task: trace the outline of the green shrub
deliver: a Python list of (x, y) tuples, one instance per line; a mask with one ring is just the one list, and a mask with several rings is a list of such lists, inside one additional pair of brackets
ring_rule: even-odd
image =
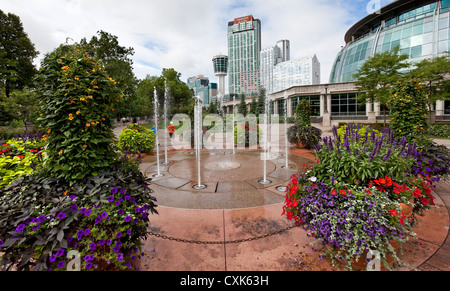
[(300, 141), (305, 147), (309, 149), (314, 147), (320, 143), (322, 131), (316, 127), (310, 126), (304, 126), (299, 124), (295, 124), (288, 128), (287, 133), (287, 137), (289, 142), (295, 144)]
[[(234, 142), (236, 146), (238, 146), (244, 143), (246, 147), (250, 146), (254, 146), (260, 143), (260, 126), (256, 124), (256, 128), (252, 127), (251, 129), (248, 122), (246, 122), (244, 127), (242, 124), (234, 127)], [(252, 141), (252, 143), (256, 141), (256, 144), (250, 144), (250, 132), (255, 130), (257, 134), (256, 138), (257, 139)]]
[(427, 101), (423, 86), (415, 81), (409, 81), (405, 82), (400, 82), (394, 86), (391, 96), (387, 103), (387, 105), (390, 110), (390, 124), (395, 136), (399, 139), (405, 136), (409, 142), (423, 138), (428, 127), (427, 118)]
[(114, 110), (114, 105), (121, 97), (115, 81), (108, 76), (101, 62), (77, 50), (72, 50), (63, 53), (58, 50), (48, 56), (39, 73), (38, 81), (41, 86), (39, 90), (42, 105), (41, 109), (42, 113), (38, 120), (45, 131), (49, 132), (47, 136), (48, 142), (47, 151), (49, 174), (69, 180), (78, 180), (90, 175), (95, 175), (108, 169), (115, 159), (113, 142), (115, 138), (112, 128), (112, 114)]
[(450, 139), (450, 124), (434, 124), (430, 126), (430, 132), (432, 137), (435, 138), (445, 138)]
[(337, 133), (340, 137), (341, 143), (345, 142), (344, 141), (344, 137), (347, 135), (353, 135), (357, 141), (361, 142), (365, 137), (367, 132), (368, 139), (369, 138), (371, 138), (372, 133), (376, 136), (380, 136), (382, 135), (379, 131), (374, 129), (367, 125), (357, 124), (351, 124), (349, 127), (346, 123), (344, 126), (340, 127), (337, 129)]
[(13, 139), (8, 141), (0, 146), (0, 189), (7, 187), (14, 180), (22, 177), (33, 172), (33, 170), (40, 166), (43, 161), (42, 155), (43, 145), (42, 143), (32, 140), (23, 140)]
[(132, 124), (126, 128), (120, 133), (118, 147), (123, 152), (131, 151), (133, 153), (148, 153), (152, 151), (155, 145), (156, 137), (153, 131), (143, 126), (136, 124)]
[(311, 110), (309, 100), (305, 98), (304, 98), (302, 99), (301, 99), (296, 108), (296, 116), (297, 124), (307, 127), (311, 126), (311, 117), (310, 119), (311, 114)]

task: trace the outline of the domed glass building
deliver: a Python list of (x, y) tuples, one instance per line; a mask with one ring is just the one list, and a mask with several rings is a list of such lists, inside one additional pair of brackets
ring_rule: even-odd
[(345, 36), (346, 44), (338, 54), (331, 71), (329, 82), (334, 83), (354, 81), (353, 76), (367, 59), (375, 54), (391, 50), (397, 46), (401, 47), (399, 53), (408, 55), (411, 63), (427, 58), (436, 57), (449, 50), (449, 20), (450, 0), (430, 1), (399, 0), (388, 5), (361, 20), (350, 28)]

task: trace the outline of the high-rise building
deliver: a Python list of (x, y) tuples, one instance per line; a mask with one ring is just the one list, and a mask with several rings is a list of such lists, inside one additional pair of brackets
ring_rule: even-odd
[(237, 94), (256, 95), (260, 87), (259, 66), (261, 46), (261, 21), (258, 19), (254, 19), (252, 15), (236, 18), (228, 23), (228, 71), (229, 95)]
[(203, 100), (203, 104), (204, 106), (209, 107), (210, 102), (212, 97), (217, 95), (217, 84), (215, 83), (211, 83), (209, 82), (209, 78), (202, 75), (196, 75), (198, 76), (194, 76), (187, 79), (187, 83), (188, 87), (194, 91), (194, 95), (198, 96)]
[(260, 70), (261, 86), (265, 88), (267, 94), (271, 94), (275, 92), (281, 91), (293, 86), (309, 85), (320, 84), (320, 63), (315, 55), (292, 60), (290, 60), (290, 44), (288, 40), (280, 40), (273, 46), (263, 49), (260, 54)]
[(267, 93), (269, 94), (287, 89), (293, 86), (311, 85), (320, 84), (320, 64), (316, 56), (317, 55), (310, 56), (301, 58), (287, 61), (276, 64), (273, 68), (273, 92)]
[(289, 61), (290, 57), (290, 49), (288, 40), (280, 40), (274, 45), (265, 49), (261, 50), (260, 55), (260, 80), (261, 86), (265, 88), (267, 94), (270, 94), (274, 92), (274, 82), (273, 78), (274, 68), (277, 64), (282, 62)]

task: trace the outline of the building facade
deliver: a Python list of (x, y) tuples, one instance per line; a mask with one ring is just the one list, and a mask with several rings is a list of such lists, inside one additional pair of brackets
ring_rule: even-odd
[(320, 63), (315, 55), (292, 60), (285, 61), (277, 64), (273, 67), (273, 84), (272, 86), (273, 90), (270, 94), (280, 91), (284, 90), (293, 86), (312, 85), (320, 83)]
[(198, 76), (194, 76), (187, 79), (187, 84), (190, 89), (193, 90), (195, 96), (197, 96), (201, 97), (203, 101), (203, 105), (206, 107), (209, 107), (212, 97), (217, 95), (218, 88), (217, 87), (217, 83), (211, 83), (209, 82), (209, 78), (202, 75), (196, 75)]
[(231, 95), (235, 94), (239, 95), (243, 94), (248, 95), (257, 94), (260, 87), (259, 69), (261, 45), (261, 21), (258, 19), (254, 19), (252, 15), (240, 17), (228, 22), (228, 77), (229, 89), (228, 93)]
[(290, 44), (288, 40), (280, 40), (274, 45), (265, 49), (261, 50), (260, 55), (260, 78), (261, 86), (265, 89), (267, 94), (271, 94), (275, 92), (274, 85), (274, 68), (277, 64), (291, 60), (290, 59)]
[[(307, 98), (310, 102), (313, 112), (313, 122), (321, 123), (325, 126), (336, 125), (340, 122), (361, 122), (366, 123), (383, 122), (384, 118), (379, 102), (360, 104), (357, 100), (358, 91), (354, 83), (355, 80), (353, 76), (367, 59), (377, 53), (391, 50), (397, 46), (401, 47), (400, 52), (409, 56), (408, 61), (412, 64), (426, 58), (432, 58), (444, 55), (450, 48), (450, 0), (427, 1), (407, 0), (397, 0), (383, 7), (378, 11), (365, 17), (350, 28), (344, 38), (346, 44), (337, 55), (331, 71), (328, 84), (323, 84), (295, 86), (280, 90), (268, 95), (273, 105), (273, 113), (285, 114), (280, 108), (284, 106), (284, 98), (287, 94), (287, 116), (293, 116), (298, 101), (302, 98)], [(432, 115), (436, 122), (447, 122), (450, 118), (450, 101), (437, 101), (433, 110)]]
[(223, 97), (225, 94), (225, 77), (227, 76), (228, 70), (228, 57), (225, 55), (217, 55), (212, 58), (213, 64), (214, 73), (218, 78), (218, 94), (219, 94)]

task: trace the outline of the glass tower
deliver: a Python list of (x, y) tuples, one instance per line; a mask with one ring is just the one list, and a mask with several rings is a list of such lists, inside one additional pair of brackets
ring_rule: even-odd
[(400, 46), (400, 53), (408, 55), (410, 63), (418, 62), (425, 58), (431, 58), (443, 55), (443, 53), (449, 50), (450, 32), (449, 26), (450, 20), (449, 14), (450, 0), (435, 1), (422, 1), (398, 0), (382, 8), (379, 14), (370, 14), (350, 28), (345, 37), (346, 45), (337, 55), (329, 79), (330, 83), (335, 83), (355, 81), (353, 76), (367, 59), (375, 54), (392, 50), (395, 46)]
[(259, 69), (259, 65), (261, 46), (261, 23), (259, 19), (254, 19), (252, 15), (236, 18), (228, 23), (228, 73), (229, 95), (238, 94), (255, 95), (258, 93), (260, 85)]

